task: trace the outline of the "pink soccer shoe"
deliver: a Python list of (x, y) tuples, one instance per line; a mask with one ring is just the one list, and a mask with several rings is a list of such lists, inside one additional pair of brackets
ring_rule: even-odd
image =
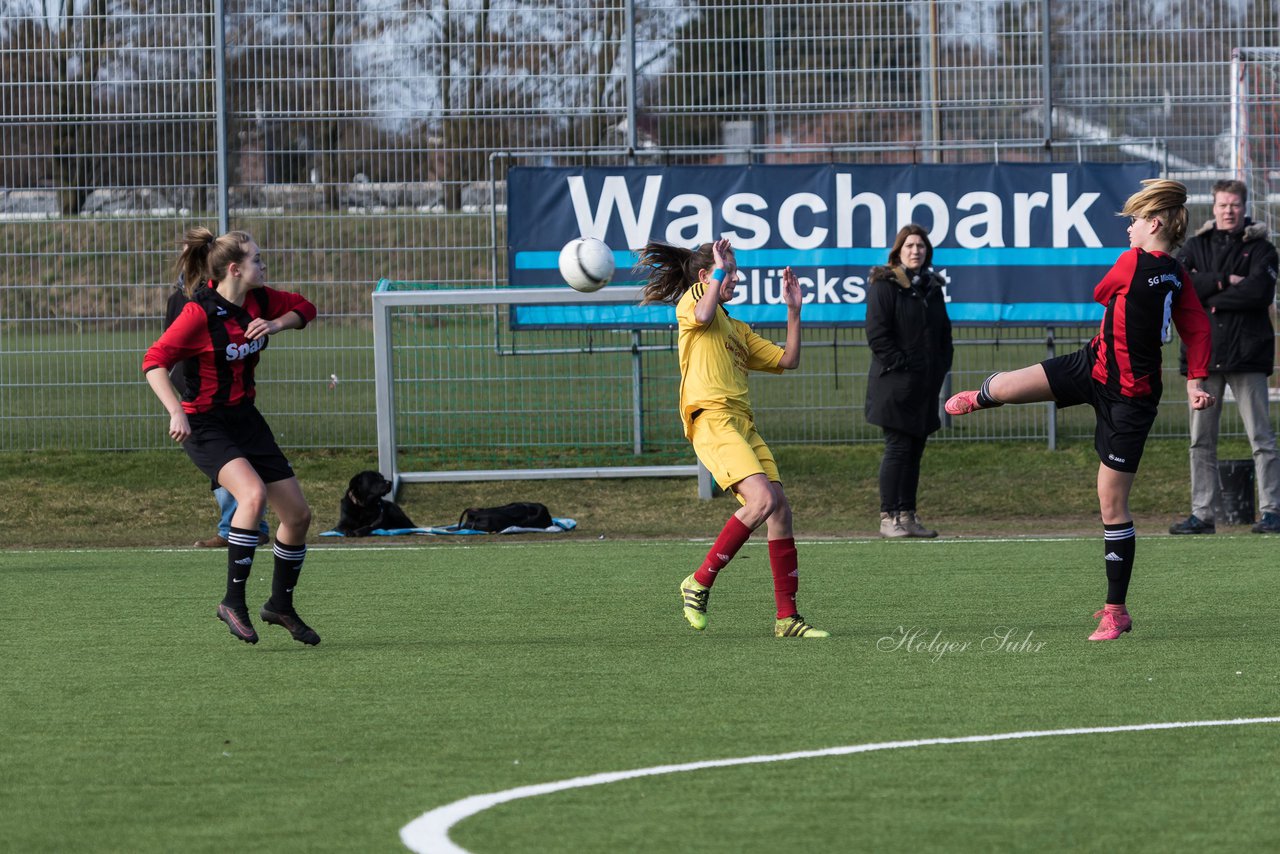
[(979, 391), (964, 391), (954, 395), (947, 400), (944, 406), (945, 411), (949, 414), (955, 416), (968, 414), (983, 408), (977, 401)]
[(1132, 628), (1132, 621), (1127, 611), (1116, 611), (1105, 608), (1093, 614), (1095, 619), (1101, 618), (1098, 628), (1088, 639), (1094, 641), (1118, 639), (1123, 633), (1130, 632)]

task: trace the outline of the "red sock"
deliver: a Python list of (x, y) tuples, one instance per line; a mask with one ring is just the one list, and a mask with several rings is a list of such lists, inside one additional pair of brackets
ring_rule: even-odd
[(778, 619), (789, 617), (797, 613), (795, 601), (798, 588), (798, 558), (794, 538), (768, 540), (770, 564), (774, 582), (774, 589)]
[(709, 588), (714, 582), (717, 574), (734, 556), (751, 535), (752, 531), (739, 520), (734, 514), (729, 519), (698, 570), (694, 574), (695, 581)]

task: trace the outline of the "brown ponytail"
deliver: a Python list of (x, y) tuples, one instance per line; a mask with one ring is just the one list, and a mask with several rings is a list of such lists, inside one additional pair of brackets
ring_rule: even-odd
[(659, 302), (675, 305), (690, 285), (699, 280), (699, 271), (715, 267), (712, 243), (704, 243), (694, 251), (654, 241), (650, 241), (639, 253), (639, 266), (646, 271), (647, 281), (643, 289), (642, 305)]

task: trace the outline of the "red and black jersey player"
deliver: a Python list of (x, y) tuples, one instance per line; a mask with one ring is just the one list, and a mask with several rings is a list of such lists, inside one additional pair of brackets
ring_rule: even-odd
[(1173, 180), (1147, 179), (1142, 190), (1129, 197), (1121, 214), (1132, 218), (1128, 229), (1130, 245), (1094, 290), (1094, 299), (1106, 308), (1100, 332), (1080, 351), (1017, 370), (992, 374), (977, 391), (961, 391), (946, 402), (945, 410), (954, 416), (1005, 404), (1055, 401), (1059, 407), (1088, 403), (1096, 414), (1095, 447), (1100, 460), (1097, 488), (1103, 525), (1107, 592), (1104, 608), (1093, 616), (1101, 621), (1089, 640), (1115, 640), (1133, 627), (1125, 604), (1134, 558), (1136, 537), (1128, 501), (1134, 478), (1161, 396), (1161, 352), (1171, 319), (1187, 348), (1187, 396), (1192, 410), (1203, 410), (1216, 404), (1213, 395), (1203, 389), (1210, 351), (1210, 325), (1187, 273), (1171, 253), (1184, 239), (1187, 219), (1185, 186)]
[[(189, 229), (178, 265), (186, 283), (196, 283), (190, 290), (191, 301), (147, 352), (141, 366), (152, 389), (170, 415), (169, 432), (203, 473), (230, 491), (238, 503), (228, 538), (226, 594), (215, 612), (235, 637), (252, 644), (258, 641), (245, 601), (245, 590), (259, 540), (257, 526), (267, 503), (280, 519), (274, 545), (274, 570), (271, 596), (258, 613), (264, 621), (286, 628), (294, 639), (309, 645), (319, 644), (319, 635), (302, 621), (293, 605), (293, 594), (306, 554), (306, 536), (313, 515), (290, 465), (275, 440), (270, 427), (255, 406), (254, 370), (272, 335), (290, 329), (300, 329), (316, 317), (316, 307), (301, 295), (269, 289), (259, 247), (248, 233), (235, 231), (216, 237), (208, 228)], [(186, 389), (180, 397), (171, 380), (169, 369), (181, 362)]]

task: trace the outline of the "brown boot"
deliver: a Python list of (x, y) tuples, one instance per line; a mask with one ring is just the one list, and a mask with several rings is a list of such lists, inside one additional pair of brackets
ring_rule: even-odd
[(925, 528), (921, 523), (918, 518), (915, 511), (903, 511), (898, 514), (899, 523), (908, 533), (909, 537), (920, 538), (935, 538), (939, 535), (937, 531)]
[(216, 533), (213, 537), (195, 542), (193, 546), (203, 548), (225, 548), (229, 545), (226, 539)]
[(899, 518), (899, 514), (886, 512), (881, 512), (880, 517), (880, 536), (887, 538), (902, 538), (909, 537), (910, 533), (900, 524)]

